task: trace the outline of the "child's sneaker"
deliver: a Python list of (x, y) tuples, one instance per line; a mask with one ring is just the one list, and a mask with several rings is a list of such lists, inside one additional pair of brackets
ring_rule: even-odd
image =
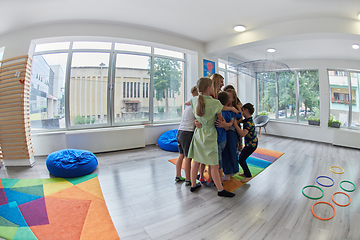
[(208, 179), (206, 182), (206, 185), (212, 187), (210, 186), (215, 186), (215, 184), (213, 180)]
[[(185, 186), (191, 186), (191, 181), (189, 180), (185, 180)], [(196, 184), (200, 184), (201, 183), (197, 180), (196, 179)]]
[(175, 179), (176, 182), (180, 182), (185, 181), (185, 178), (181, 176), (177, 176)]
[(205, 184), (206, 184), (206, 180), (202, 178), (199, 178), (200, 183)]

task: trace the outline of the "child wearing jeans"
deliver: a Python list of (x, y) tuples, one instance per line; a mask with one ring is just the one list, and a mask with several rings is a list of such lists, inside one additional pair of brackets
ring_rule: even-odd
[(198, 80), (197, 85), (199, 96), (195, 97), (190, 100), (193, 111), (196, 118), (203, 126), (200, 128), (195, 128), (194, 134), (190, 146), (188, 158), (194, 158), (191, 169), (191, 186), (190, 191), (193, 192), (202, 186), (196, 183), (196, 179), (198, 168), (201, 163), (206, 164), (211, 166), (210, 169), (215, 184), (218, 190), (218, 196), (227, 197), (232, 197), (236, 194), (227, 191), (223, 188), (219, 172), (218, 146), (217, 141), (217, 134), (215, 124), (216, 117), (223, 120), (221, 112), (223, 105), (217, 99), (213, 99), (210, 95), (214, 90), (211, 79), (203, 77)]
[(251, 103), (247, 103), (243, 105), (242, 110), (245, 119), (243, 122), (243, 129), (240, 128), (238, 120), (234, 120), (234, 125), (237, 131), (240, 135), (241, 137), (245, 137), (245, 146), (241, 152), (239, 156), (239, 163), (243, 170), (243, 173), (238, 174), (241, 176), (245, 176), (245, 178), (240, 181), (244, 183), (248, 181), (253, 178), (252, 177), (251, 173), (247, 165), (246, 161), (249, 156), (255, 151), (258, 145), (258, 141), (255, 129), (255, 125), (252, 118), (252, 114), (254, 113), (254, 108), (252, 104)]

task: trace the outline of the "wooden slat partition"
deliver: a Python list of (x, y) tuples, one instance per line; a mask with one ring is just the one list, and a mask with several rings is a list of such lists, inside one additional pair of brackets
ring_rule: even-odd
[(29, 106), (30, 100), (30, 87), (31, 65), (32, 60), (26, 55), (0, 61), (0, 142), (0, 160), (11, 161), (29, 159), (34, 155), (31, 137), (30, 118), (30, 110)]

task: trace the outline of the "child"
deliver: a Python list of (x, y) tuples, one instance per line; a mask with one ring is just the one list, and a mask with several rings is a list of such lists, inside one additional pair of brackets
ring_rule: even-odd
[[(236, 130), (234, 126), (232, 126), (226, 131), (227, 139), (227, 143), (224, 149), (222, 154), (223, 160), (223, 171), (225, 175), (222, 179), (222, 180), (226, 181), (230, 180), (230, 177), (237, 173), (239, 170), (238, 159), (237, 150), (237, 146), (238, 140)], [(235, 106), (237, 97), (234, 89), (227, 89), (226, 93), (227, 92), (229, 96), (229, 101), (228, 105)], [(228, 112), (228, 118), (233, 119), (236, 117), (241, 119), (241, 114), (236, 116), (231, 112)]]
[[(237, 150), (238, 155), (241, 151), (243, 147), (242, 140), (241, 136), (237, 133), (238, 140), (237, 149)], [(237, 97), (234, 106), (235, 104), (235, 106), (241, 113), (242, 109), (241, 111), (242, 107), (242, 104), (238, 97)], [(234, 87), (232, 85), (228, 85), (224, 87), (224, 91), (227, 91), (228, 89), (232, 89), (236, 91)], [(240, 119), (240, 122), (242, 122), (242, 119)]]
[[(218, 145), (219, 166), (219, 172), (221, 178), (223, 175), (223, 169), (222, 153), (226, 145), (227, 141), (227, 135), (226, 131), (233, 125), (233, 122), (232, 117), (236, 115), (233, 112), (229, 111), (222, 111), (222, 115), (225, 121), (221, 121), (217, 120), (216, 123), (216, 128), (218, 136), (218, 141), (217, 139)], [(222, 91), (218, 93), (218, 99), (224, 106), (228, 104), (229, 100), (229, 96), (227, 92)]]
[(241, 176), (245, 176), (245, 178), (240, 181), (244, 183), (248, 181), (253, 178), (252, 177), (251, 173), (247, 165), (246, 160), (256, 149), (258, 145), (258, 141), (255, 129), (255, 125), (252, 118), (252, 114), (254, 113), (254, 108), (252, 104), (248, 103), (247, 103), (243, 105), (242, 109), (245, 119), (243, 122), (243, 129), (240, 128), (238, 124), (239, 124), (237, 120), (234, 121), (234, 125), (237, 131), (240, 135), (241, 137), (245, 137), (245, 146), (243, 150), (241, 152), (239, 156), (239, 163), (243, 170), (243, 173), (238, 174)]
[(211, 79), (203, 77), (198, 80), (197, 85), (199, 96), (195, 97), (190, 100), (193, 111), (196, 118), (203, 126), (200, 128), (195, 128), (194, 134), (190, 146), (188, 158), (194, 158), (191, 169), (191, 186), (190, 191), (193, 192), (202, 186), (196, 183), (196, 178), (199, 165), (202, 163), (212, 166), (210, 169), (215, 184), (218, 190), (218, 196), (227, 197), (232, 197), (236, 195), (225, 190), (222, 185), (219, 173), (218, 147), (217, 140), (217, 133), (215, 127), (215, 122), (216, 116), (222, 120), (223, 118), (221, 112), (223, 105), (217, 100), (212, 98), (210, 95), (214, 90)]
[[(186, 106), (184, 111), (180, 125), (178, 129), (177, 138), (178, 145), (179, 151), (179, 156), (176, 162), (176, 176), (175, 181), (180, 182), (185, 180), (188, 187), (190, 184), (190, 180), (191, 158), (188, 158), (188, 152), (190, 144), (194, 131), (195, 125), (194, 120), (195, 122), (195, 117), (190, 106)], [(184, 165), (186, 179), (181, 176), (182, 163), (185, 155), (185, 167)], [(195, 85), (190, 91), (193, 97), (198, 96), (198, 91)]]

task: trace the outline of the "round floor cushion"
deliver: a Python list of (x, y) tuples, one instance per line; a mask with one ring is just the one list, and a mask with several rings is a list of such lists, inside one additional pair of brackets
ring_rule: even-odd
[(69, 178), (77, 177), (89, 174), (93, 172), (98, 165), (98, 161), (96, 156), (91, 152), (86, 150), (72, 149), (63, 149), (49, 154), (46, 160), (46, 165), (50, 173), (56, 177)]
[(167, 151), (178, 152), (178, 145), (176, 136), (178, 131), (178, 129), (175, 129), (164, 132), (162, 135), (161, 134), (158, 140), (158, 144), (160, 148)]

